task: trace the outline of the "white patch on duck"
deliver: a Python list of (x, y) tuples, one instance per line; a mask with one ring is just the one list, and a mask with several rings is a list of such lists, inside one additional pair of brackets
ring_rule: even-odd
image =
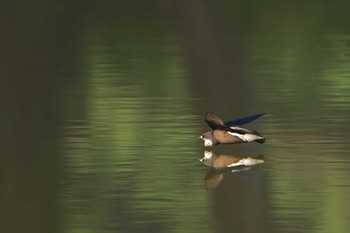
[(243, 135), (238, 133), (232, 132), (227, 132), (231, 135), (239, 138), (244, 141), (249, 142), (254, 141), (259, 139), (263, 139), (264, 138), (258, 135), (252, 134), (247, 133), (249, 134), (245, 134)]

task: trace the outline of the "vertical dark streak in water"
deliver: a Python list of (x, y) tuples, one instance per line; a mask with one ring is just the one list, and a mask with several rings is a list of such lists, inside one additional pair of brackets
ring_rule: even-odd
[[(213, 211), (220, 223), (221, 232), (230, 232), (234, 231), (241, 232), (273, 232), (268, 227), (268, 217), (266, 209), (266, 204), (258, 195), (262, 193), (261, 191), (266, 184), (261, 180), (261, 174), (252, 173), (250, 171), (239, 174), (225, 174), (223, 181), (219, 187), (215, 191), (213, 197)], [(256, 193), (253, 195), (247, 195), (247, 193)], [(247, 175), (253, 176), (251, 178)]]
[[(173, 16), (183, 41), (185, 50), (185, 58), (191, 81), (192, 87), (196, 94), (200, 98), (205, 100), (196, 108), (203, 112), (210, 110), (214, 110), (223, 114), (226, 119), (230, 119), (235, 114), (237, 116), (246, 110), (253, 102), (246, 101), (251, 93), (249, 92), (248, 81), (249, 78), (245, 72), (245, 61), (247, 58), (243, 51), (244, 44), (241, 33), (242, 29), (238, 27), (238, 22), (232, 22), (230, 29), (226, 22), (229, 17), (226, 14), (224, 2), (202, 1), (183, 1), (172, 2)], [(248, 191), (249, 187), (244, 185), (236, 185), (241, 188), (238, 190), (228, 184), (226, 191), (221, 192), (220, 198), (214, 198), (213, 206), (217, 215), (217, 219), (223, 228), (221, 232), (229, 232), (234, 229), (240, 232), (260, 232), (262, 228), (268, 232), (272, 232), (267, 223), (266, 218), (267, 195), (266, 186), (256, 184), (253, 192)], [(258, 214), (251, 215), (249, 211), (238, 211), (238, 210), (257, 210)], [(249, 201), (239, 201), (243, 198), (236, 196), (241, 194), (246, 195), (245, 199)], [(245, 224), (234, 224), (237, 223), (247, 223)]]
[(245, 93), (242, 91), (247, 89), (246, 82), (247, 74), (244, 73), (245, 56), (242, 49), (243, 46), (239, 29), (230, 27), (226, 23), (227, 16), (223, 2), (203, 1), (182, 1), (172, 1), (170, 3), (174, 20), (184, 44), (185, 52), (185, 59), (189, 73), (188, 75), (193, 89), (200, 98), (206, 100), (198, 107), (201, 113), (211, 109), (229, 115), (233, 113), (239, 114), (244, 106), (242, 106)]
[[(25, 2), (10, 4), (3, 3), (0, 28), (1, 33), (0, 42), (1, 59), (0, 61), (2, 97), (1, 131), (3, 132), (0, 161), (1, 193), (1, 232), (54, 232), (56, 186), (57, 150), (57, 131), (58, 115), (56, 111), (55, 86), (56, 39), (57, 21), (57, 9), (54, 4), (43, 5), (37, 1)], [(37, 10), (30, 11), (31, 6)]]

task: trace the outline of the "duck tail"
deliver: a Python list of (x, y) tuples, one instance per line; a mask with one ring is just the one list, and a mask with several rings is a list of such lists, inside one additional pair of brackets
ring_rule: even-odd
[(254, 141), (257, 142), (261, 144), (265, 143), (266, 140), (265, 139), (266, 138), (260, 139)]
[(255, 131), (253, 131), (254, 134), (262, 138), (258, 138), (258, 139), (254, 141), (261, 144), (265, 143), (266, 139), (265, 140), (264, 136), (262, 136), (259, 132)]

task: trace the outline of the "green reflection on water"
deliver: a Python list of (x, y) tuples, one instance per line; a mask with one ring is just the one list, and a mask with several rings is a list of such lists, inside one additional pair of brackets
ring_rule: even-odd
[[(195, 107), (185, 75), (179, 40), (155, 22), (138, 21), (143, 27), (124, 26), (125, 18), (123, 23), (115, 23), (116, 32), (94, 21), (85, 32), (85, 43), (86, 89), (82, 90), (80, 98), (87, 102), (84, 117), (69, 122), (65, 130), (65, 177), (62, 195), (65, 232), (105, 232), (113, 230), (126, 231), (165, 232), (170, 231), (179, 232), (212, 231), (207, 198), (201, 183), (205, 174), (195, 165), (194, 156), (197, 152), (194, 146), (194, 135), (200, 123), (191, 110)], [(249, 95), (244, 95), (243, 103), (253, 102), (261, 109), (265, 109), (268, 114), (261, 127), (268, 140), (262, 147), (267, 160), (264, 172), (267, 177), (268, 195), (264, 193), (248, 205), (244, 202), (255, 196), (244, 189), (244, 180), (237, 178), (242, 183), (238, 187), (244, 197), (239, 208), (247, 210), (246, 214), (231, 216), (246, 219), (236, 229), (244, 228), (252, 214), (256, 213), (256, 225), (264, 225), (266, 220), (262, 213), (268, 212), (270, 220), (266, 225), (274, 231), (333, 232), (346, 232), (349, 212), (344, 207), (349, 191), (349, 182), (344, 178), (349, 177), (347, 133), (343, 126), (348, 123), (349, 109), (349, 54), (348, 32), (321, 30), (317, 26), (320, 22), (328, 25), (324, 10), (326, 6), (314, 8), (315, 4), (306, 5), (299, 11), (289, 12), (289, 4), (270, 8), (266, 3), (263, 9), (255, 9), (258, 26), (248, 33), (246, 47), (252, 53), (247, 58), (248, 68), (251, 72)], [(215, 94), (209, 95), (223, 97), (220, 88), (201, 86)], [(230, 225), (232, 219), (218, 219), (219, 224)], [(226, 83), (239, 86), (234, 78)], [(254, 211), (256, 207), (265, 208), (260, 212)], [(145, 27), (152, 28), (147, 35)], [(227, 183), (233, 190), (237, 187)], [(206, 104), (206, 96), (201, 96)], [(224, 216), (231, 211), (222, 212)]]
[[(344, 197), (350, 195), (349, 183), (343, 178), (350, 176), (348, 169), (349, 160), (347, 156), (349, 149), (344, 128), (348, 123), (350, 96), (350, 74), (349, 38), (348, 33), (329, 33), (333, 36), (319, 36), (316, 46), (312, 41), (289, 38), (288, 46), (280, 41), (282, 37), (256, 36), (260, 41), (252, 49), (257, 53), (253, 56), (255, 85), (261, 88), (256, 94), (271, 114), (270, 122), (265, 125), (266, 137), (270, 139), (264, 149), (266, 157), (272, 159), (270, 163), (271, 199), (272, 207), (271, 214), (278, 229), (285, 231), (292, 229), (304, 232), (345, 232), (349, 230), (347, 222), (350, 212), (343, 209), (346, 204)], [(292, 33), (293, 29), (289, 30), (285, 29), (286, 34)], [(301, 43), (306, 49), (300, 49)]]
[[(148, 35), (135, 33), (121, 39), (106, 29), (96, 35), (94, 30), (86, 32), (86, 88), (82, 95), (86, 100), (86, 116), (78, 121), (69, 121), (65, 131), (65, 163), (64, 172), (66, 176), (62, 196), (65, 232), (108, 232), (112, 229), (121, 231), (154, 232), (192, 232), (201, 231), (200, 222), (207, 218), (208, 212), (194, 212), (192, 208), (206, 209), (202, 182), (203, 174), (192, 167), (197, 164), (193, 156), (196, 152), (193, 141), (197, 142), (193, 134), (198, 125), (192, 112), (192, 100), (185, 77), (180, 57), (181, 51), (177, 46), (177, 41), (167, 37), (161, 37), (148, 40)], [(136, 40), (141, 36), (143, 40)], [(192, 192), (187, 192), (189, 187)]]

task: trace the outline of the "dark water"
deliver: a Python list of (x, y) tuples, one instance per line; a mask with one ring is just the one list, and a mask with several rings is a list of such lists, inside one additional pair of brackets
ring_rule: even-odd
[[(1, 47), (3, 54), (1, 60), (2, 92), (4, 107), (1, 117), (3, 133), (1, 154), (1, 215), (3, 232), (272, 232), (349, 232), (350, 206), (350, 146), (348, 142), (348, 126), (350, 122), (350, 23), (346, 1), (331, 4), (310, 1), (306, 3), (269, 1), (263, 4), (258, 1), (173, 1), (122, 2), (100, 1), (66, 3), (53, 1), (48, 5), (35, 0), (31, 5), (6, 4), (3, 16)], [(264, 145), (254, 143), (213, 147), (214, 152), (242, 156), (264, 156), (266, 162), (248, 170), (233, 172), (211, 170), (199, 162), (204, 152), (203, 142), (197, 137), (209, 129), (202, 118), (207, 110), (213, 110), (225, 120), (261, 112), (268, 114), (246, 127), (257, 130), (268, 139)]]

